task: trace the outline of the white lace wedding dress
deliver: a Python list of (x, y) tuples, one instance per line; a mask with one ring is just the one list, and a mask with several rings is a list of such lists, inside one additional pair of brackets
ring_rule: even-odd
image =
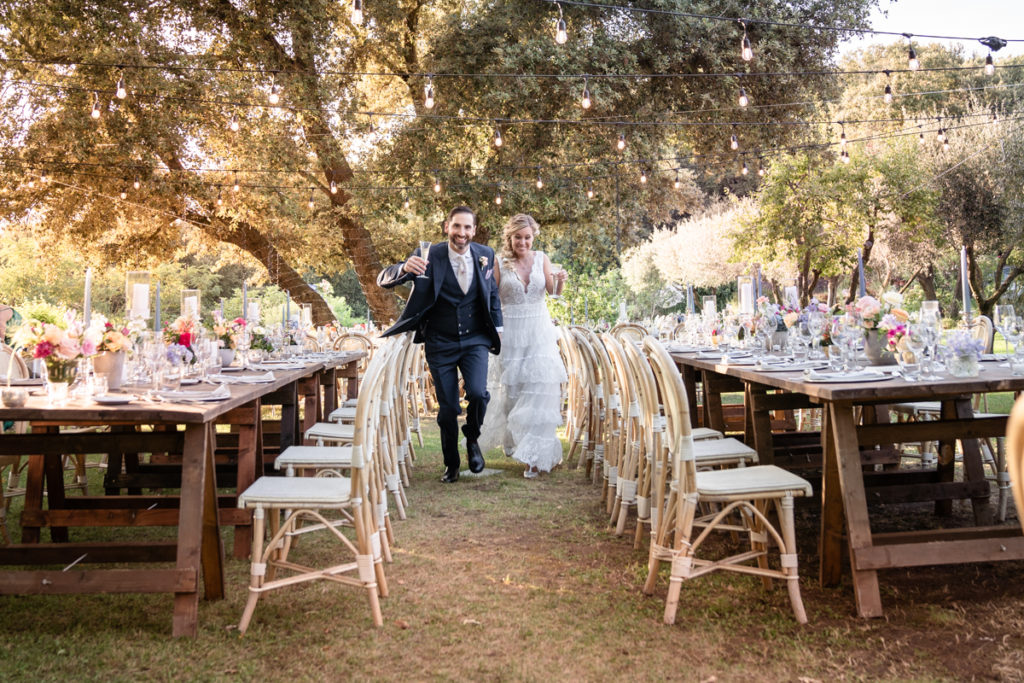
[(567, 381), (566, 371), (557, 347), (557, 332), (550, 318), (545, 301), (544, 255), (534, 251), (534, 260), (528, 281), (524, 285), (513, 264), (499, 257), (500, 279), (499, 291), (504, 325), (500, 356), (490, 356), (488, 375), (488, 388), (491, 398), (478, 443), (484, 451), (500, 446), (517, 460), (540, 471), (549, 471), (562, 460), (562, 445), (556, 434), (556, 428), (561, 424), (562, 384)]

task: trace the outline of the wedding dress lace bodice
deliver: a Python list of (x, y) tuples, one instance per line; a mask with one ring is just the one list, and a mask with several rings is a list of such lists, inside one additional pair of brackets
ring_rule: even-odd
[(500, 258), (501, 279), (499, 287), (499, 296), (503, 306), (510, 306), (541, 303), (545, 301), (546, 286), (543, 265), (545, 255), (541, 252), (533, 252), (533, 264), (529, 274), (527, 282), (523, 282), (513, 262), (504, 258)]

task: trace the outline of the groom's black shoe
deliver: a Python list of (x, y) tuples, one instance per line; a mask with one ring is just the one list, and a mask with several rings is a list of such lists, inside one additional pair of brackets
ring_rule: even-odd
[(469, 470), (473, 473), (479, 473), (485, 468), (485, 462), (478, 444), (476, 441), (467, 441), (466, 447), (467, 449), (468, 462)]
[(456, 483), (459, 479), (459, 472), (458, 468), (446, 468), (444, 475), (441, 477), (440, 481), (443, 483)]

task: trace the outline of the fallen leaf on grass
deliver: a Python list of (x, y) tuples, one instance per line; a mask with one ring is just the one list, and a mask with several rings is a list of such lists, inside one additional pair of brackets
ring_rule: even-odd
[(410, 624), (406, 621), (401, 619), (395, 619), (395, 625), (399, 628), (404, 630), (409, 628)]
[(480, 621), (470, 618), (466, 618), (462, 620), (462, 624), (465, 625), (482, 625)]

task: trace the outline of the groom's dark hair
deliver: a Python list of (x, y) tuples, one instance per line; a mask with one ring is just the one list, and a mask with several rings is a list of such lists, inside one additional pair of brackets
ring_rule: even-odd
[(462, 205), (464, 206), (458, 206), (452, 209), (448, 214), (442, 226), (443, 229), (450, 220), (451, 220), (452, 216), (458, 213), (468, 213), (473, 217), (474, 227), (477, 223), (477, 217), (474, 211), (470, 207)]

